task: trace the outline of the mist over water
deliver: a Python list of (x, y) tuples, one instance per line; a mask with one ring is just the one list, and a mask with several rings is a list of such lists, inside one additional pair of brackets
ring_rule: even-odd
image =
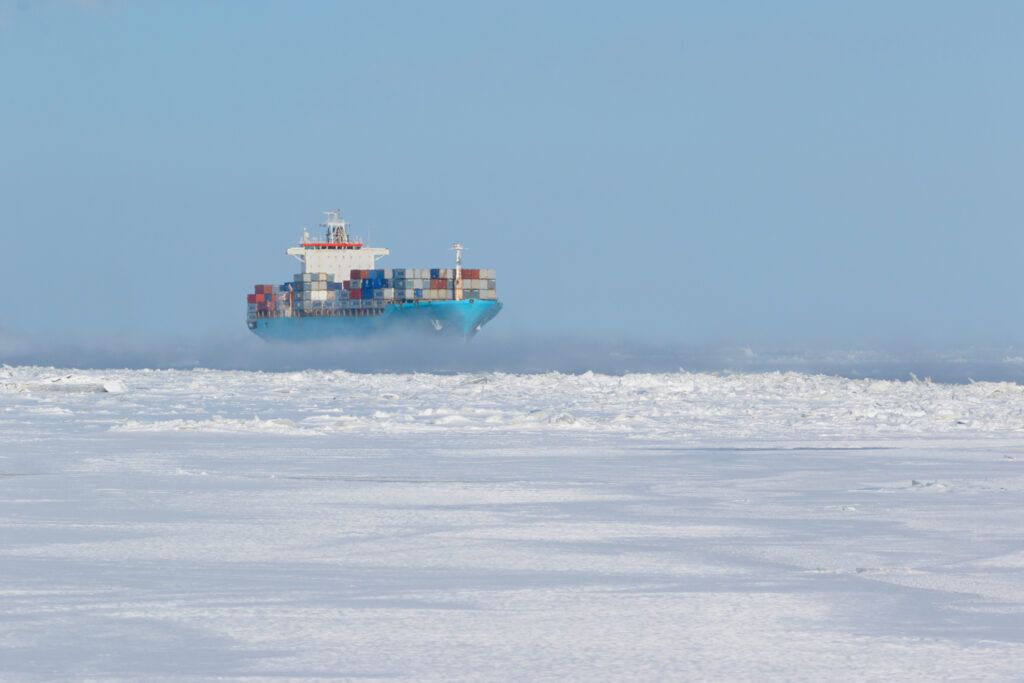
[(35, 339), (0, 331), (0, 363), (68, 368), (194, 369), (199, 368), (279, 372), (312, 369), (360, 372), (425, 373), (494, 372), (517, 373), (545, 372), (622, 374), (640, 372), (750, 372), (783, 371), (885, 379), (929, 379), (940, 382), (999, 381), (1024, 382), (1024, 348), (1011, 345), (952, 348), (879, 346), (856, 349), (797, 346), (720, 345), (558, 337), (480, 335), (470, 340), (397, 335), (367, 339), (341, 339), (301, 344), (270, 343), (248, 334), (200, 339), (171, 339), (156, 343), (129, 339), (110, 341)]

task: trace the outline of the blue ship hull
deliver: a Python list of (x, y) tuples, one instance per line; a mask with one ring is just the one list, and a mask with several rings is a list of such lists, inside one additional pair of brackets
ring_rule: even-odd
[(496, 301), (463, 300), (459, 301), (429, 301), (390, 304), (378, 315), (362, 317), (336, 316), (313, 316), (258, 318), (250, 323), (250, 329), (261, 338), (277, 341), (316, 341), (330, 338), (367, 336), (389, 332), (419, 332), (470, 337), (501, 310), (502, 304)]

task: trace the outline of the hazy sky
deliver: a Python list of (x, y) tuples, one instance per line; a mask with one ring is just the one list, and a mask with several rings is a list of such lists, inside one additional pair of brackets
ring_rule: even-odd
[(448, 264), (452, 240), (463, 241), (469, 266), (496, 267), (505, 309), (484, 334), (547, 334), (741, 343), (773, 340), (856, 344), (863, 341), (998, 342), (1024, 339), (1021, 164), (1024, 159), (1024, 3), (508, 2), (0, 2), (0, 268), (6, 285), (0, 327), (20, 336), (78, 339), (244, 334), (245, 294), (255, 282), (282, 282), (298, 269), (284, 250), (327, 209), (339, 206), (358, 234), (393, 252), (381, 265), (425, 267)]

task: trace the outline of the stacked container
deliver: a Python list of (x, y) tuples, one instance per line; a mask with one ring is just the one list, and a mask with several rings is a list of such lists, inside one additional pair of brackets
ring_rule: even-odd
[[(301, 316), (360, 316), (381, 314), (388, 304), (456, 300), (455, 270), (451, 268), (436, 268), (428, 269), (399, 268), (395, 269), (353, 269), (348, 280), (336, 282), (333, 273), (297, 273), (291, 282), (275, 285), (257, 285), (253, 294), (247, 296), (248, 318)], [(461, 300), (497, 300), (496, 275), (494, 269), (462, 269)]]
[[(375, 299), (389, 302), (438, 301), (455, 299), (456, 286), (454, 269), (446, 268), (420, 269), (404, 269), (362, 270), (355, 269), (350, 272), (350, 279), (342, 283), (352, 299)], [(495, 273), (493, 269), (463, 269), (462, 288), (462, 299), (497, 300)]]

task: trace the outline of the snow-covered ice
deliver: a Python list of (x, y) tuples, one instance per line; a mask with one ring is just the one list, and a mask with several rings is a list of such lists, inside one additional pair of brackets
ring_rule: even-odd
[(391, 678), (416, 680), (807, 679), (1019, 680), (1024, 673), (1024, 387), (1007, 383), (945, 384), (846, 379), (802, 374), (460, 375), (171, 371), (78, 371), (20, 367), (0, 369), (0, 677), (4, 680), (304, 679)]

